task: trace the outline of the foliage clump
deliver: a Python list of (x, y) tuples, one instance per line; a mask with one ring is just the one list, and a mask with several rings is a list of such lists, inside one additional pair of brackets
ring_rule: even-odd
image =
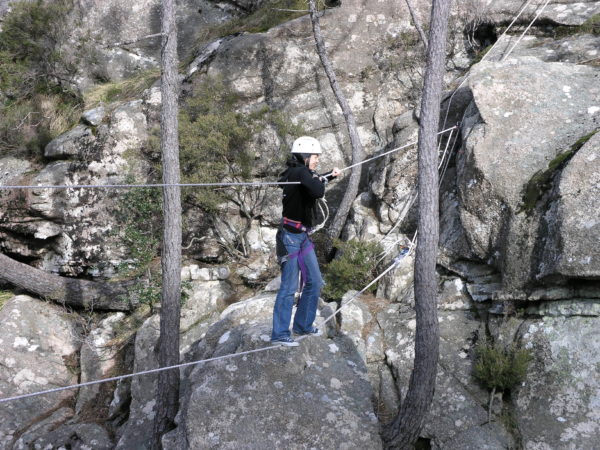
[(502, 391), (510, 390), (524, 381), (529, 364), (532, 359), (530, 351), (522, 348), (518, 348), (513, 344), (506, 346), (485, 341), (477, 346), (475, 351), (476, 359), (473, 371), (473, 375), (477, 381), (489, 390)]
[(72, 0), (59, 0), (51, 1), (37, 0), (32, 2), (14, 3), (11, 11), (4, 19), (0, 33), (0, 115), (3, 119), (0, 123), (0, 140), (1, 156), (8, 154), (24, 155), (33, 159), (39, 157), (40, 152), (50, 140), (68, 129), (78, 120), (81, 112), (81, 98), (71, 87), (77, 68), (62, 51), (62, 47), (68, 38), (69, 29), (68, 18), (72, 5)]
[[(116, 216), (119, 226), (123, 246), (127, 249), (130, 256), (130, 262), (123, 264), (118, 271), (125, 276), (139, 275), (145, 271), (153, 259), (157, 256), (161, 240), (162, 228), (162, 203), (161, 190), (154, 188), (136, 188), (126, 190), (121, 196), (117, 203)], [(128, 176), (126, 184), (134, 183), (132, 178)]]
[[(238, 110), (239, 97), (224, 85), (222, 80), (209, 79), (195, 87), (194, 94), (182, 104), (179, 117), (180, 163), (183, 183), (208, 183), (222, 181), (246, 181), (255, 176), (256, 162), (259, 157), (250, 147), (251, 138), (261, 129), (270, 126), (276, 131), (283, 146), (287, 137), (294, 138), (304, 133), (303, 127), (290, 124), (282, 114), (265, 108), (249, 113), (243, 113)], [(244, 196), (239, 189), (211, 190), (191, 188), (183, 190), (185, 202), (209, 212), (215, 212), (218, 205), (227, 199), (251, 209), (253, 204), (260, 204), (260, 199), (239, 198)], [(279, 170), (286, 152), (281, 149), (273, 149), (274, 151), (264, 153), (272, 155), (267, 162), (262, 159), (260, 165), (274, 172)], [(257, 193), (263, 192), (255, 189)]]
[[(330, 262), (325, 268), (325, 285), (322, 292), (325, 298), (330, 299), (340, 299), (349, 290), (361, 290), (379, 274), (379, 266), (378, 261), (382, 251), (381, 245), (377, 242), (365, 241), (361, 241), (357, 239), (352, 239), (346, 242), (335, 240), (334, 245), (338, 250), (341, 255)], [(371, 292), (376, 289), (376, 283), (367, 290)]]

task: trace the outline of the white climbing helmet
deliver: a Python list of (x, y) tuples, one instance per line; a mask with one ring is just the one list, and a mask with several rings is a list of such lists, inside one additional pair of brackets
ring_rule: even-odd
[(318, 140), (312, 137), (308, 136), (303, 136), (298, 138), (293, 142), (292, 149), (292, 153), (311, 154), (321, 154), (322, 150), (320, 144)]

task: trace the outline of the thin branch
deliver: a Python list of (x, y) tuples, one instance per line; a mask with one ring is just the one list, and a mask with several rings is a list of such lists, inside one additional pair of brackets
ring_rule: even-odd
[(426, 35), (414, 10), (409, 0), (405, 0), (406, 3), (414, 25), (417, 30), (418, 33), (426, 51), (428, 46), (427, 39)]

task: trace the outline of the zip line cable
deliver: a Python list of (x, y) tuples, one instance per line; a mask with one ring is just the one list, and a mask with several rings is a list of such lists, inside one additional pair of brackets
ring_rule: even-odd
[[(267, 186), (290, 185), (297, 185), (301, 183), (299, 182), (230, 182), (208, 183), (182, 183), (166, 184), (162, 183), (146, 184), (108, 184), (98, 185), (94, 184), (70, 185), (0, 185), (0, 190), (19, 189), (98, 189), (109, 188), (113, 189), (124, 188), (142, 188), (171, 187), (175, 186), (184, 187), (219, 187), (248, 186), (252, 187)], [(417, 140), (383, 153), (367, 159), (347, 167), (341, 169), (342, 172), (349, 169), (363, 164), (416, 144)], [(439, 132), (438, 135), (445, 133), (456, 128), (455, 126)]]
[[(115, 381), (162, 372), (169, 370), (191, 366), (221, 360), (228, 359), (278, 348), (282, 347), (278, 345), (271, 345), (266, 347), (235, 353), (210, 358), (142, 371), (86, 382), (25, 394), (4, 398), (0, 398), (0, 404), (9, 402), (59, 392)], [(384, 276), (399, 264), (406, 254), (401, 253), (393, 261), (387, 269), (380, 274), (361, 290), (354, 294), (347, 302), (342, 305), (332, 314), (325, 319), (323, 323), (325, 324), (333, 318), (344, 308), (366, 291), (370, 287)], [(308, 334), (295, 339), (299, 341), (309, 336)]]

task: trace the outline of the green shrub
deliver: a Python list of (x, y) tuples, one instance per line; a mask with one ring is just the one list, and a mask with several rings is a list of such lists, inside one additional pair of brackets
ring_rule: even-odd
[(33, 2), (15, 3), (11, 11), (4, 19), (0, 36), (0, 120), (0, 140), (1, 156), (8, 154), (22, 154), (33, 159), (39, 158), (40, 152), (48, 141), (70, 128), (79, 118), (82, 107), (80, 97), (71, 88), (76, 69), (74, 64), (63, 54), (62, 47), (69, 38), (68, 12), (72, 9), (72, 0), (60, 0), (50, 1), (37, 0)]
[[(265, 108), (253, 113), (242, 113), (237, 110), (239, 98), (228, 89), (221, 80), (209, 80), (195, 86), (194, 95), (185, 101), (180, 109), (179, 124), (180, 160), (182, 182), (187, 183), (208, 183), (222, 181), (246, 181), (252, 177), (257, 155), (249, 150), (248, 145), (254, 134), (267, 125), (272, 125), (282, 139), (287, 136), (296, 137), (304, 133), (302, 127), (293, 125), (280, 113)], [(207, 211), (215, 211), (218, 204), (232, 197), (234, 189), (222, 190), (212, 190), (193, 188), (183, 188), (183, 197), (185, 202), (202, 208)], [(276, 171), (280, 169), (279, 161), (274, 161), (271, 165)], [(277, 156), (287, 153), (274, 149), (273, 154)]]
[[(323, 290), (324, 297), (328, 299), (340, 299), (349, 290), (358, 290), (362, 289), (378, 275), (378, 258), (382, 251), (380, 244), (373, 242), (354, 239), (346, 242), (336, 240), (334, 244), (342, 256), (335, 259), (325, 266), (325, 286)], [(376, 287), (375, 283), (368, 291), (374, 291)]]
[[(158, 254), (162, 233), (162, 198), (160, 189), (154, 188), (136, 188), (129, 189), (122, 193), (117, 205), (116, 216), (119, 225), (119, 229), (123, 239), (123, 244), (129, 251), (133, 263), (126, 264), (119, 268), (119, 272), (125, 276), (136, 276), (144, 272), (150, 263)], [(127, 177), (126, 184), (134, 183), (133, 178)]]
[(518, 385), (525, 379), (527, 369), (532, 358), (530, 351), (526, 349), (520, 349), (513, 345), (504, 346), (486, 341), (476, 346), (476, 360), (473, 371), (473, 374), (476, 380), (489, 390), (502, 391), (509, 390)]

